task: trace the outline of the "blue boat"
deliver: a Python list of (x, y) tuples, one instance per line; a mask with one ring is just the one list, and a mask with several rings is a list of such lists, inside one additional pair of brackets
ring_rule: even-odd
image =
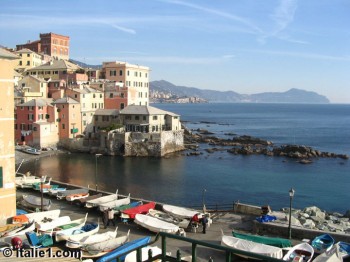
[(335, 242), (334, 238), (328, 234), (323, 234), (319, 236), (318, 236), (313, 239), (311, 244), (314, 249), (315, 252), (318, 253), (322, 253), (331, 249)]
[(145, 237), (141, 238), (128, 242), (103, 256), (96, 261), (97, 262), (108, 262), (106, 261), (112, 262), (117, 261), (116, 258), (121, 255), (123, 255), (124, 256), (120, 257), (121, 260), (119, 261), (124, 261), (126, 255), (125, 253), (130, 251), (136, 248), (140, 247), (149, 243), (151, 239), (150, 235), (149, 237)]
[(350, 243), (340, 241), (336, 244), (338, 244), (340, 253), (341, 253), (343, 259), (349, 257), (350, 255)]

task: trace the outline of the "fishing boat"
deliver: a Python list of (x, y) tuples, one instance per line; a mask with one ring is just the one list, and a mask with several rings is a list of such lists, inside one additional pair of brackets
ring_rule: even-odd
[(83, 193), (71, 194), (65, 197), (66, 201), (71, 202), (75, 201), (76, 200), (83, 199), (89, 197), (89, 192), (87, 192)]
[[(148, 237), (144, 237), (128, 242), (121, 246), (115, 249), (98, 259), (97, 262), (102, 262), (113, 261), (119, 256), (121, 256), (120, 261), (128, 262), (137, 261), (136, 258), (136, 251), (134, 251), (125, 256), (126, 255), (122, 255), (129, 252), (127, 251), (135, 250), (133, 249), (138, 248), (147, 244), (151, 241), (151, 237), (147, 236)], [(145, 257), (145, 259), (149, 258), (147, 253), (147, 257), (144, 251), (142, 251), (142, 260), (143, 262)], [(158, 254), (159, 250), (155, 250)]]
[[(29, 172), (27, 174), (23, 174), (15, 177), (15, 181), (16, 187), (25, 188), (32, 188), (33, 186), (33, 184), (37, 184), (42, 182), (42, 179), (36, 176), (31, 176)], [(45, 175), (43, 178), (45, 183), (46, 178)]]
[[(47, 192), (49, 195), (53, 196), (57, 196), (58, 192), (66, 191), (66, 188), (60, 187), (54, 189), (52, 188), (48, 189)], [(45, 189), (44, 192), (45, 194)]]
[(108, 202), (107, 202), (103, 204), (99, 205), (99, 210), (103, 212), (104, 211), (110, 208), (112, 209), (119, 206), (126, 205), (130, 203), (130, 195), (129, 193), (128, 197), (123, 198)]
[(26, 146), (27, 147), (23, 147), (21, 151), (26, 153), (36, 155), (40, 155), (41, 153), (41, 151), (37, 149), (32, 147)]
[(79, 219), (68, 221), (70, 222), (60, 224), (53, 228), (48, 229), (45, 231), (41, 229), (40, 228), (40, 232), (46, 234), (50, 234), (51, 236), (55, 236), (58, 232), (63, 233), (66, 231), (64, 230), (78, 229), (84, 226), (87, 220), (88, 212), (85, 216), (85, 217)]
[(89, 244), (82, 246), (82, 257), (99, 257), (104, 255), (122, 245), (129, 241), (130, 229), (127, 234), (127, 235), (114, 238), (103, 241), (97, 243)]
[(339, 247), (339, 251), (341, 254), (343, 259), (348, 258), (350, 255), (350, 243), (340, 241), (336, 243)]
[(82, 226), (78, 228), (74, 227), (56, 232), (55, 237), (56, 242), (64, 241), (70, 239), (68, 238), (73, 237), (75, 239), (80, 239), (84, 237), (92, 235), (98, 232), (99, 230), (99, 223), (91, 223), (89, 224), (85, 224)]
[(322, 253), (331, 249), (335, 242), (334, 238), (331, 235), (327, 234), (323, 234), (316, 237), (312, 240), (311, 245), (316, 253)]
[(39, 209), (43, 208), (43, 210), (49, 210), (51, 206), (51, 201), (52, 200), (39, 197), (32, 195), (23, 195), (22, 198), (21, 202), (20, 200), (21, 205), (22, 205), (31, 209)]
[(134, 221), (137, 224), (155, 233), (162, 232), (173, 234), (175, 234), (179, 232), (179, 226), (159, 219), (154, 217), (142, 214), (136, 214)]
[(191, 209), (181, 207), (170, 205), (163, 205), (163, 210), (168, 213), (176, 217), (184, 219), (190, 219), (195, 215), (199, 213), (198, 211)]
[(52, 220), (58, 218), (60, 214), (61, 209), (58, 209), (54, 210), (40, 212), (28, 213), (27, 214), (19, 215), (13, 217), (12, 220), (13, 223), (28, 223), (30, 219), (31, 220), (35, 220), (37, 222), (47, 222), (48, 220)]
[(25, 225), (23, 224), (15, 223), (17, 224), (9, 224), (2, 226), (0, 226), (0, 238), (4, 237), (11, 232), (15, 231), (13, 230), (18, 230), (16, 231), (23, 229)]
[(20, 236), (22, 235), (24, 236), (26, 232), (29, 232), (34, 230), (35, 228), (35, 222), (33, 219), (32, 221), (24, 225), (24, 226), (17, 229), (13, 230), (9, 232), (4, 236), (9, 237)]
[(138, 206), (142, 205), (143, 204), (142, 201), (138, 201), (136, 202), (132, 202), (129, 204), (118, 206), (113, 208), (114, 214), (116, 215), (120, 215), (122, 211)]
[(104, 196), (101, 195), (101, 197), (95, 199), (91, 199), (87, 201), (86, 202), (85, 207), (90, 208), (97, 207), (106, 203), (114, 201), (118, 199), (118, 189), (115, 194), (108, 195)]
[(284, 261), (299, 261), (308, 262), (312, 260), (314, 254), (314, 250), (312, 246), (310, 244), (306, 243), (301, 243), (292, 247), (283, 258)]
[(151, 216), (164, 221), (170, 223), (174, 224), (182, 228), (187, 228), (189, 224), (190, 220), (177, 218), (173, 216), (168, 213), (158, 210), (154, 209), (150, 209), (147, 215)]
[(331, 249), (322, 253), (316, 257), (313, 261), (318, 262), (342, 262), (343, 260), (342, 254), (339, 249), (339, 245), (338, 244), (334, 244)]
[(102, 233), (98, 233), (80, 238), (79, 236), (72, 235), (68, 238), (66, 243), (66, 247), (71, 248), (78, 248), (92, 244), (104, 242), (104, 241), (116, 238), (117, 234), (117, 229), (119, 228), (117, 228), (113, 231), (109, 231)]
[(82, 188), (80, 189), (74, 189), (61, 191), (57, 192), (56, 196), (58, 200), (65, 199), (67, 196), (79, 194), (84, 194), (89, 193), (89, 189)]
[(259, 235), (254, 235), (239, 233), (232, 231), (232, 234), (233, 236), (238, 238), (247, 240), (272, 246), (283, 248), (291, 247), (292, 245), (291, 241), (288, 239), (272, 237), (261, 236)]
[(92, 200), (97, 199), (101, 197), (102, 197), (102, 193), (100, 193), (93, 195), (89, 195), (88, 197), (84, 198), (77, 199), (73, 201), (75, 205), (82, 207), (86, 205), (86, 202)]
[(282, 259), (283, 255), (283, 250), (280, 248), (263, 244), (247, 240), (225, 235), (224, 235), (222, 231), (221, 245), (224, 246), (232, 248), (245, 252), (250, 252), (246, 254), (244, 254), (234, 253), (237, 255), (246, 258), (253, 258), (254, 260), (254, 256), (251, 256), (249, 253), (266, 256), (267, 257), (271, 257), (279, 259)]
[(155, 202), (151, 202), (146, 204), (145, 204), (122, 211), (121, 216), (122, 219), (135, 219), (135, 216), (138, 214), (147, 214), (150, 209), (154, 209), (155, 207)]
[(36, 222), (36, 228), (38, 232), (42, 231), (43, 232), (49, 231), (54, 229), (55, 228), (60, 226), (71, 222), (71, 218), (68, 216), (63, 216), (51, 220)]

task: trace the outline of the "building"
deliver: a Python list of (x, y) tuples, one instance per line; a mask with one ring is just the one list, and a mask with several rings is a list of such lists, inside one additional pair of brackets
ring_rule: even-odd
[(34, 42), (29, 41), (25, 44), (16, 45), (16, 50), (18, 51), (25, 48), (33, 51), (40, 54), (41, 53), (48, 55), (56, 59), (60, 59), (69, 60), (70, 37), (53, 33), (44, 33), (40, 35), (40, 40), (32, 41)]
[[(126, 98), (126, 102), (125, 107), (132, 104), (137, 105), (141, 105), (145, 106), (149, 105), (149, 74), (150, 70), (148, 67), (130, 64), (129, 63), (116, 61), (117, 62), (104, 62), (102, 68), (103, 74), (105, 79), (119, 83), (121, 84), (115, 86), (124, 89), (119, 91), (120, 95), (125, 96), (119, 98)], [(122, 109), (118, 105), (109, 109)]]
[(109, 131), (113, 129), (117, 128), (121, 126), (119, 118), (119, 110), (113, 109), (99, 109), (95, 112), (93, 120), (94, 126), (94, 130), (99, 130), (97, 131), (103, 130), (107, 130)]
[(19, 58), (15, 55), (0, 47), (0, 88), (1, 92), (0, 101), (0, 200), (1, 204), (0, 213), (0, 225), (6, 224), (8, 218), (13, 217), (16, 213), (16, 199), (15, 176), (15, 160), (14, 127), (14, 116), (13, 112), (14, 108), (14, 69), (18, 62)]
[(128, 100), (129, 88), (125, 87), (123, 83), (113, 81), (111, 82), (107, 82), (104, 84), (105, 104), (105, 109), (117, 109), (121, 110), (125, 108), (128, 104)]
[(25, 48), (15, 52), (20, 58), (20, 59), (18, 62), (18, 64), (15, 69), (19, 72), (23, 72), (27, 70), (28, 69), (39, 66), (42, 64), (43, 64), (42, 56), (29, 49)]
[[(30, 75), (22, 78), (18, 83), (17, 91), (18, 97), (16, 97), (16, 101), (20, 100), (20, 103), (24, 103), (33, 99), (39, 98), (43, 98), (46, 99), (48, 95), (48, 82), (41, 78), (36, 78), (38, 77)], [(17, 102), (16, 105), (18, 104)]]

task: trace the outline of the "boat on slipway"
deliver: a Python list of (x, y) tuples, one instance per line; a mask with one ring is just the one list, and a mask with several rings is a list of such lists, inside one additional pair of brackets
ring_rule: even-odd
[(154, 209), (155, 207), (155, 202), (149, 202), (151, 203), (144, 204), (133, 208), (127, 209), (123, 211), (122, 212), (121, 216), (122, 220), (135, 219), (135, 216), (138, 214), (147, 214), (150, 209)]
[(311, 245), (316, 253), (322, 253), (331, 249), (335, 242), (334, 238), (330, 235), (326, 233), (327, 234), (322, 234), (316, 237), (312, 240)]
[(191, 219), (194, 215), (198, 214), (202, 214), (202, 213), (196, 210), (191, 209), (177, 206), (169, 205), (165, 205), (167, 204), (163, 205), (163, 210), (168, 213), (178, 218), (185, 219)]
[(283, 258), (284, 261), (297, 261), (310, 262), (312, 259), (314, 255), (314, 250), (312, 246), (310, 244), (306, 243), (301, 243), (292, 247)]
[(131, 200), (130, 199), (130, 193), (127, 197), (114, 200), (109, 202), (105, 202), (105, 203), (99, 205), (99, 210), (102, 212), (110, 208), (112, 209), (116, 207), (118, 207), (124, 205), (130, 204)]
[(247, 240), (252, 241), (257, 243), (261, 243), (266, 245), (275, 246), (281, 248), (287, 248), (292, 246), (292, 244), (290, 240), (288, 239), (272, 237), (268, 237), (264, 236), (247, 234), (240, 233), (233, 231), (232, 230), (232, 234), (233, 236), (238, 238)]
[(111, 202), (117, 200), (118, 200), (118, 189), (115, 194), (108, 195), (104, 196), (101, 195), (101, 196), (95, 199), (90, 199), (87, 201), (86, 202), (85, 207), (88, 208), (92, 208), (100, 206), (106, 203)]
[(51, 206), (51, 200), (49, 199), (41, 199), (41, 197), (39, 197), (32, 195), (23, 195), (21, 200), (20, 203), (24, 206), (34, 210), (38, 209), (42, 209), (40, 208), (43, 207), (43, 210), (49, 210)]
[(84, 194), (89, 193), (89, 189), (81, 188), (79, 189), (74, 189), (61, 191), (57, 192), (56, 197), (58, 197), (56, 198), (60, 200), (62, 199), (66, 199), (66, 197), (71, 196), (77, 195), (80, 194)]
[(65, 230), (63, 230), (56, 232), (55, 237), (56, 242), (63, 241), (65, 241), (72, 237), (75, 239), (80, 239), (84, 237), (92, 235), (98, 232), (99, 230), (99, 223), (92, 223), (88, 224), (84, 224), (82, 227), (80, 223), (80, 227), (72, 227)]
[(179, 232), (180, 227), (176, 225), (156, 218), (148, 215), (138, 214), (136, 214), (134, 221), (137, 224), (151, 231), (156, 233), (163, 232), (171, 234), (175, 234)]

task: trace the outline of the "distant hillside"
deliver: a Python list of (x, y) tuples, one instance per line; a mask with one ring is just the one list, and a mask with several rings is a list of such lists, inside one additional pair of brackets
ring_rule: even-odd
[(326, 97), (313, 92), (293, 88), (285, 92), (268, 92), (249, 95), (237, 93), (233, 91), (226, 91), (206, 90), (193, 87), (177, 86), (164, 80), (154, 81), (150, 82), (150, 92), (151, 98), (157, 94), (158, 98), (160, 95), (172, 97), (196, 97), (207, 100), (209, 102), (240, 102), (273, 103), (329, 103), (330, 101)]
[(69, 61), (77, 65), (78, 65), (83, 68), (99, 69), (102, 68), (102, 65), (89, 65), (85, 63), (72, 59), (69, 59)]

